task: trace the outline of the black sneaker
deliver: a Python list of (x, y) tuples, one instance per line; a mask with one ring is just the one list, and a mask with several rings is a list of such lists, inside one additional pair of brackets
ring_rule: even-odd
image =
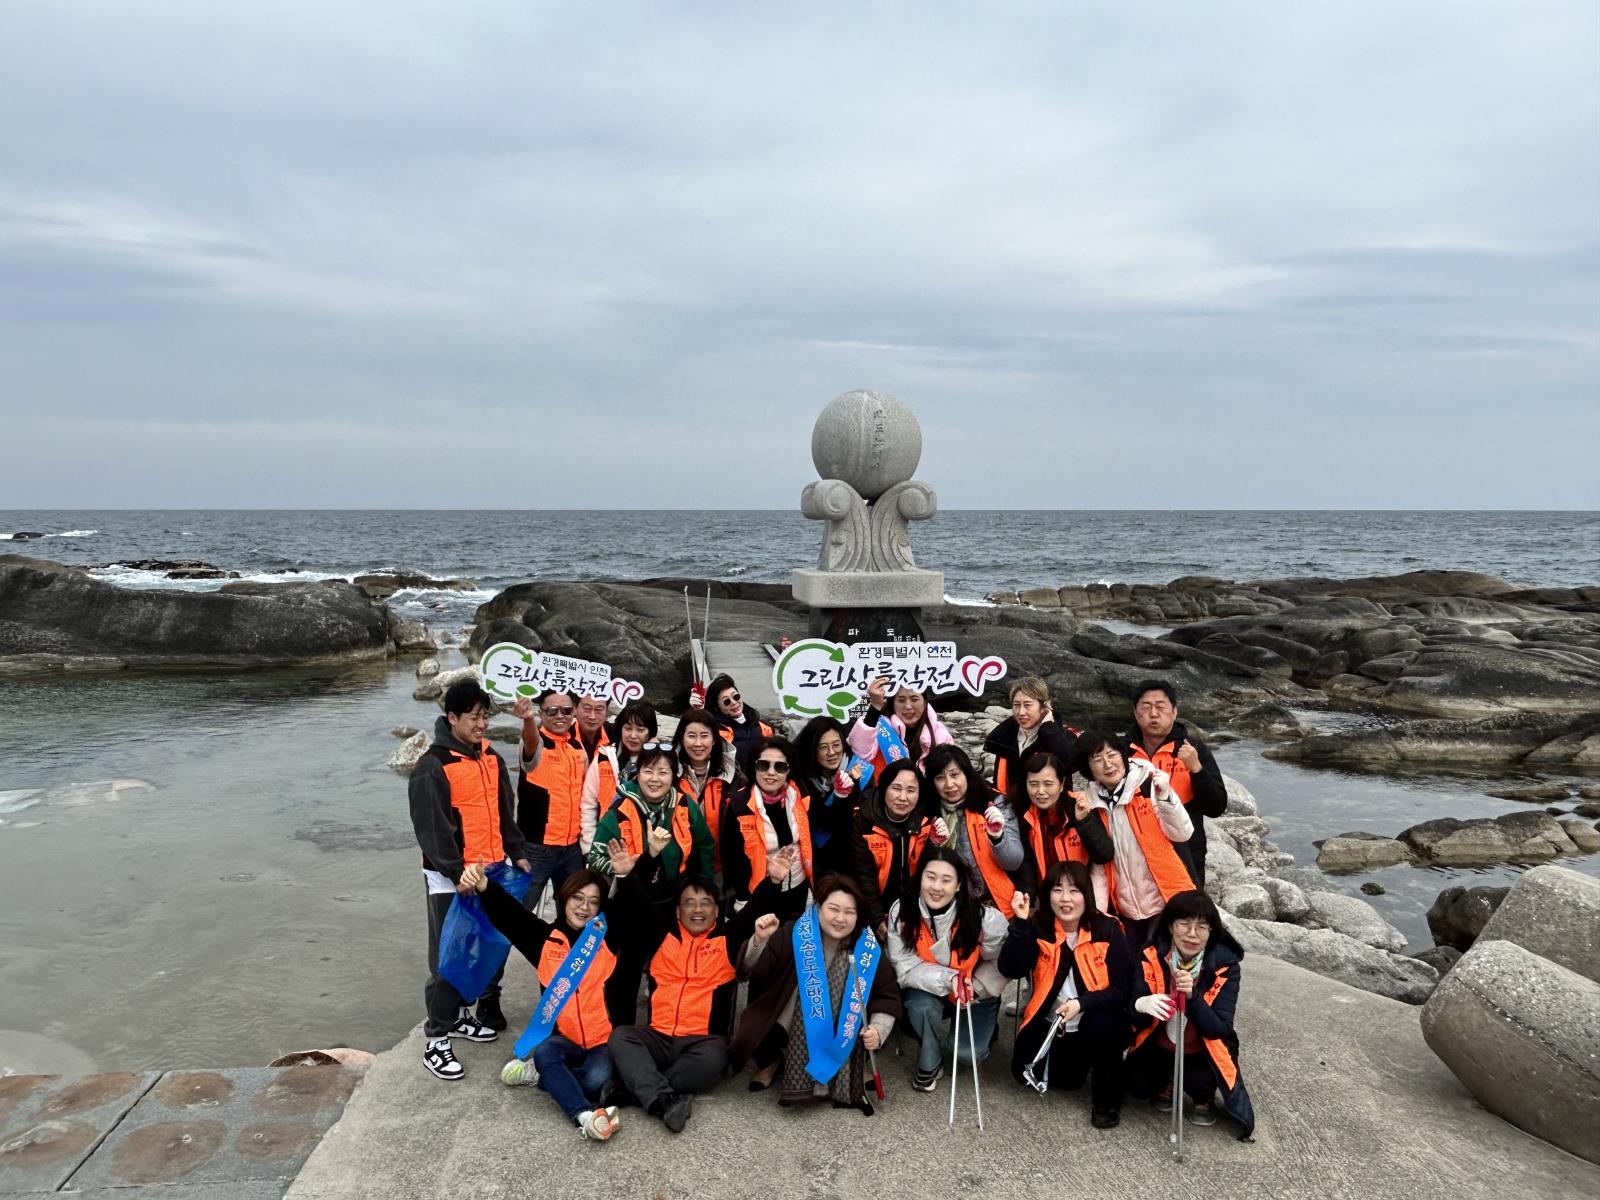
[(508, 1022), (502, 1011), (498, 995), (481, 997), (476, 1005), (476, 1019), (482, 1025), (494, 1031), (502, 1031), (508, 1029)]
[(454, 1055), (450, 1039), (446, 1037), (429, 1040), (426, 1044), (423, 1061), (427, 1070), (438, 1078), (449, 1081), (461, 1080), (464, 1076), (464, 1068)]
[(1120, 1122), (1120, 1109), (1111, 1109), (1093, 1108), (1091, 1115), (1091, 1125), (1097, 1129), (1108, 1129), (1116, 1127)]
[(678, 1094), (671, 1097), (663, 1107), (661, 1118), (668, 1129), (674, 1133), (681, 1133), (690, 1118), (692, 1111), (692, 1094)]
[(943, 1073), (942, 1065), (929, 1072), (925, 1073), (919, 1070), (914, 1073), (912, 1084), (913, 1089), (920, 1092), (930, 1092), (934, 1091)]
[(464, 1011), (450, 1032), (450, 1037), (461, 1037), (474, 1042), (491, 1042), (497, 1039), (498, 1035), (497, 1031), (480, 1022), (468, 1012)]

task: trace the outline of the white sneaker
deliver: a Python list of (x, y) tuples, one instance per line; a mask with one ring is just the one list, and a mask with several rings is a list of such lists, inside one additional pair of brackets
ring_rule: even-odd
[(616, 1132), (620, 1125), (616, 1107), (608, 1107), (582, 1112), (578, 1118), (578, 1127), (582, 1136), (591, 1140), (606, 1141)]
[(470, 1010), (464, 1010), (457, 1023), (450, 1031), (451, 1037), (460, 1037), (476, 1042), (492, 1042), (499, 1036), (497, 1031), (479, 1022)]
[(539, 1078), (539, 1074), (535, 1065), (531, 1060), (518, 1059), (514, 1058), (506, 1063), (501, 1072), (500, 1077), (503, 1084), (514, 1087), (537, 1084)]
[(435, 1076), (441, 1079), (450, 1081), (461, 1080), (464, 1076), (464, 1067), (454, 1055), (450, 1039), (446, 1037), (433, 1039), (427, 1042), (423, 1059), (425, 1067)]

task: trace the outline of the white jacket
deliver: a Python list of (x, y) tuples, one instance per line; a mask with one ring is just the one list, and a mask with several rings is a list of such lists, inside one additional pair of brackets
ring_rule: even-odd
[[(932, 952), (937, 962), (931, 964), (917, 954), (915, 946), (906, 946), (899, 928), (900, 902), (891, 906), (888, 916), (888, 946), (889, 956), (901, 989), (914, 988), (938, 995), (948, 995), (957, 971), (948, 964), (951, 956), (949, 938), (956, 908), (953, 904), (937, 917), (930, 917), (926, 904), (917, 899), (923, 921), (930, 924), (933, 939)], [(978, 964), (973, 973), (975, 999), (998, 998), (1007, 982), (1000, 973), (996, 961), (1008, 928), (1007, 919), (993, 907), (986, 904), (980, 906), (983, 922)]]

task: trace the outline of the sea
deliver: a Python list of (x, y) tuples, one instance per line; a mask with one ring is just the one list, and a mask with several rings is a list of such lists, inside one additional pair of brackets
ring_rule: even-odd
[[(38, 676), (0, 680), (0, 1071), (247, 1066), (296, 1050), (345, 1045), (380, 1051), (406, 1036), (422, 1015), (424, 893), (402, 778), (386, 765), (400, 728), (429, 729), (438, 707), (415, 699), (412, 661), (251, 672)], [(0, 550), (82, 566), (122, 587), (217, 588), (221, 581), (172, 581), (131, 561), (198, 560), (250, 580), (322, 579), (398, 568), (473, 581), (465, 592), (424, 588), (399, 593), (391, 604), (441, 630), (456, 630), (501, 587), (531, 579), (690, 577), (776, 582), (815, 560), (822, 530), (793, 511), (105, 511), (0, 511)], [(1338, 512), (944, 511), (911, 531), (918, 564), (944, 570), (950, 601), (981, 605), (996, 590), (1095, 582), (1161, 582), (1196, 573), (1230, 579), (1375, 575), (1438, 567), (1485, 572), (1522, 587), (1600, 584), (1600, 512)], [(1390, 835), (1423, 819), (1496, 815), (1519, 806), (1487, 793), (1530, 781), (1516, 774), (1382, 776), (1307, 770), (1263, 758), (1258, 742), (1219, 745), (1221, 766), (1253, 791), (1282, 848), (1311, 865), (1317, 840), (1352, 829)], [(1369, 900), (1420, 949), (1431, 943), (1423, 914), (1439, 890), (1454, 883), (1513, 883), (1518, 869), (1440, 870), (1402, 866), (1326, 882), (1355, 896), (1364, 882), (1385, 889)], [(1302, 717), (1321, 729), (1352, 720), (1349, 714), (1309, 711)], [(1600, 854), (1568, 865), (1600, 874)]]

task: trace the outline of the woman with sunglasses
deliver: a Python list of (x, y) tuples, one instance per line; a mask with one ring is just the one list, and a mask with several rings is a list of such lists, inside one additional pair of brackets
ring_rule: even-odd
[(931, 817), (920, 772), (908, 757), (887, 765), (861, 804), (852, 838), (853, 876), (866, 901), (868, 922), (886, 939), (888, 909), (914, 886), (916, 865), (927, 845), (943, 843), (945, 831)]
[(1091, 1076), (1091, 1125), (1102, 1130), (1119, 1125), (1124, 1091), (1123, 1051), (1128, 1041), (1127, 1007), (1134, 987), (1134, 961), (1117, 921), (1098, 912), (1086, 865), (1064, 861), (1054, 864), (1043, 876), (1038, 905), (1022, 890), (1013, 895), (1011, 924), (999, 954), (999, 970), (1009, 978), (1031, 978), (1031, 989), (1014, 1045), (1011, 1074), (1020, 1082), (1039, 1088), (1046, 1077), (1050, 1086), (1075, 1091)]
[(671, 743), (650, 741), (642, 746), (636, 760), (636, 777), (622, 784), (617, 801), (599, 821), (587, 862), (589, 868), (604, 876), (611, 876), (609, 845), (619, 839), (631, 856), (643, 854), (650, 829), (664, 829), (672, 836), (658, 857), (658, 867), (648, 888), (651, 901), (664, 908), (674, 903), (680, 880), (686, 876), (708, 877), (712, 874), (713, 841), (698, 803), (675, 790), (676, 753)]
[(617, 801), (620, 786), (636, 776), (637, 757), (642, 746), (656, 737), (658, 725), (655, 710), (647, 701), (639, 700), (624, 706), (618, 715), (615, 724), (589, 764), (585, 777), (582, 796), (582, 834), (579, 845), (586, 856), (591, 855), (598, 819)]
[(1190, 890), (1172, 896), (1157, 919), (1149, 945), (1144, 947), (1134, 985), (1134, 1046), (1126, 1061), (1129, 1094), (1153, 1097), (1152, 1104), (1168, 1109), (1185, 1098), (1171, 1096), (1177, 1035), (1174, 997), (1183, 996), (1185, 1016), (1181, 1049), (1185, 1056), (1183, 1090), (1192, 1104), (1189, 1120), (1200, 1127), (1216, 1124), (1218, 1107), (1241, 1125), (1240, 1140), (1250, 1139), (1255, 1123), (1253, 1107), (1239, 1069), (1240, 1042), (1235, 1027), (1243, 949), (1225, 928), (1215, 904), (1202, 891)]
[(728, 797), (736, 781), (742, 781), (731, 745), (722, 738), (714, 718), (705, 709), (691, 708), (681, 715), (671, 742), (677, 753), (679, 793), (698, 803), (712, 836), (716, 869), (721, 867), (720, 840), (723, 814)]
[(760, 713), (752, 706), (744, 703), (734, 679), (726, 674), (720, 674), (708, 684), (706, 694), (706, 707), (717, 724), (720, 735), (732, 745), (740, 769), (749, 774), (751, 756), (761, 741), (774, 735), (774, 728), (761, 720)]
[(949, 744), (954, 740), (922, 692), (909, 688), (900, 688), (894, 695), (891, 708), (888, 698), (887, 688), (890, 680), (879, 677), (868, 684), (868, 707), (850, 729), (850, 747), (858, 757), (882, 765), (883, 759), (877, 743), (877, 727), (881, 721), (886, 722), (898, 736), (920, 769), (935, 746)]
[(758, 743), (752, 756), (753, 780), (733, 789), (723, 814), (720, 843), (725, 890), (735, 912), (749, 900), (753, 887), (765, 877), (768, 858), (784, 847), (795, 846), (784, 880), (780, 883), (781, 899), (775, 910), (783, 920), (796, 916), (804, 909), (814, 875), (807, 799), (792, 779), (793, 745), (782, 737), (765, 737)]
[(848, 869), (850, 862), (850, 835), (856, 808), (855, 793), (867, 766), (859, 760), (847, 771), (847, 737), (844, 725), (831, 717), (817, 716), (807, 723), (795, 741), (796, 782), (807, 797), (815, 870), (819, 875)]

